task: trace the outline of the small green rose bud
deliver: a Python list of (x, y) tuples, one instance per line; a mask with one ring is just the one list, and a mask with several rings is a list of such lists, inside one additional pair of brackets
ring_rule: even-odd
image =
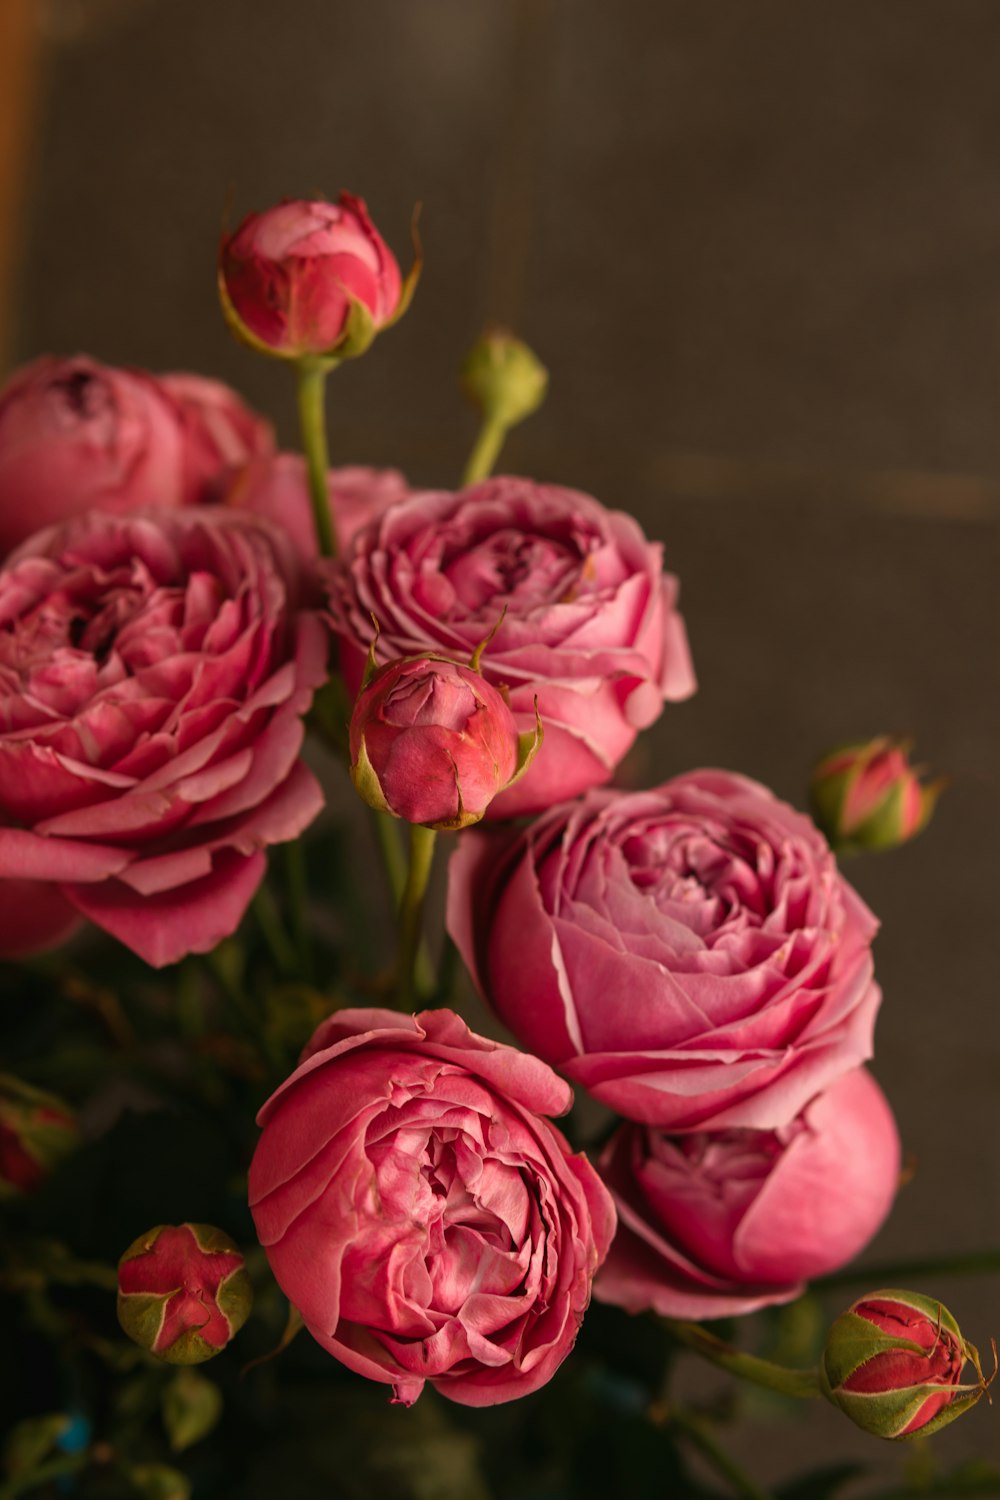
[(944, 777), (922, 785), (919, 770), (909, 764), (910, 743), (881, 735), (867, 742), (847, 745), (826, 756), (815, 768), (809, 785), (812, 815), (835, 849), (847, 853), (891, 849), (912, 838), (926, 826), (945, 783)]
[[(987, 1389), (976, 1348), (965, 1340), (953, 1316), (936, 1300), (909, 1291), (881, 1290), (866, 1294), (834, 1322), (829, 1333), (821, 1365), (821, 1383), (828, 1399), (868, 1433), (888, 1439), (908, 1438), (918, 1433), (925, 1435), (952, 1421), (976, 1403)], [(975, 1385), (959, 1384), (965, 1363), (970, 1361), (978, 1377)]]
[(528, 346), (505, 329), (489, 329), (471, 349), (462, 368), (461, 377), (463, 390), (485, 417), (507, 428), (518, 424), (538, 409), (545, 399), (548, 383), (548, 372)]
[(10, 1075), (0, 1073), (0, 1200), (31, 1192), (77, 1144), (77, 1126), (73, 1112), (63, 1101)]
[(197, 1364), (213, 1357), (226, 1346), (246, 1321), (252, 1302), (252, 1289), (241, 1252), (231, 1239), (215, 1227), (196, 1223), (177, 1226), (158, 1226), (135, 1240), (119, 1261), (118, 1321), (133, 1341), (169, 1364)]

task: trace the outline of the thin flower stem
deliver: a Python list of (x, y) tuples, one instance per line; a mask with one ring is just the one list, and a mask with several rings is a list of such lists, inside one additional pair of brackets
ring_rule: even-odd
[(327, 475), (329, 466), (325, 411), (325, 382), (328, 371), (320, 363), (304, 359), (297, 364), (298, 404), (302, 442), (307, 465), (309, 489), (319, 552), (323, 556), (332, 557), (337, 555), (338, 548), (330, 510)]
[(684, 1435), (722, 1477), (728, 1480), (735, 1494), (747, 1500), (773, 1500), (771, 1494), (757, 1485), (718, 1443), (707, 1422), (681, 1410), (669, 1409), (667, 1416), (668, 1425)]
[(301, 978), (311, 983), (313, 977), (313, 956), (307, 921), (308, 885), (303, 846), (300, 840), (292, 840), (284, 846), (284, 854), (288, 887), (288, 909), (292, 940), (297, 956), (297, 968)]
[(993, 1275), (1000, 1271), (1000, 1250), (976, 1252), (957, 1256), (946, 1256), (871, 1266), (850, 1267), (818, 1279), (813, 1283), (813, 1290), (822, 1291), (860, 1283), (872, 1287), (906, 1286), (940, 1275)]
[(433, 860), (436, 838), (435, 830), (414, 824), (410, 831), (410, 858), (406, 882), (400, 904), (399, 995), (401, 1007), (405, 1009), (417, 999), (417, 957), (421, 939), (424, 902)]
[(788, 1396), (798, 1398), (811, 1398), (821, 1395), (817, 1370), (789, 1368), (743, 1352), (719, 1339), (699, 1324), (664, 1318), (663, 1323), (674, 1338), (706, 1359), (740, 1378)]
[(406, 881), (406, 863), (400, 845), (397, 831), (398, 821), (388, 814), (372, 809), (372, 824), (378, 844), (390, 891), (394, 908), (399, 908)]
[(464, 471), (462, 479), (463, 486), (472, 485), (489, 476), (495, 466), (508, 432), (508, 427), (495, 417), (487, 416), (483, 422)]
[(258, 889), (253, 899), (252, 908), (267, 947), (280, 973), (289, 976), (296, 976), (299, 966), (295, 946), (286, 932), (272, 892), (265, 881)]

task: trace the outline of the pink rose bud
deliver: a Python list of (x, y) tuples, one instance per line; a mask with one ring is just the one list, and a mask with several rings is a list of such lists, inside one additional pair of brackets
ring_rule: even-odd
[(234, 233), (223, 237), (219, 260), (219, 288), (224, 316), (235, 335), (260, 352), (288, 359), (316, 358), (338, 360), (362, 353), (376, 333), (403, 315), (414, 288), (418, 266), (403, 281), (397, 261), (370, 220), (363, 200), (342, 192), (338, 202), (291, 200), (247, 217)]
[(0, 1074), (0, 1200), (28, 1193), (38, 1186), (60, 1161), (74, 1149), (77, 1141), (77, 1126), (72, 1110), (59, 1099), (8, 1074)]
[(213, 1226), (187, 1223), (179, 1226), (158, 1226), (133, 1241), (119, 1262), (118, 1321), (131, 1340), (169, 1364), (194, 1364), (208, 1360), (223, 1350), (246, 1321), (252, 1302), (252, 1288), (241, 1251), (229, 1237)]
[(442, 657), (424, 656), (398, 659), (375, 671), (357, 699), (350, 724), (351, 777), (360, 796), (373, 807), (410, 822), (454, 831), (480, 820), (493, 798), (520, 775), (533, 755), (541, 734), (520, 736), (515, 718), (499, 690), (487, 683), (477, 670)]
[(893, 848), (917, 835), (927, 825), (946, 780), (942, 778), (924, 785), (919, 780), (920, 771), (909, 764), (909, 742), (882, 735), (867, 742), (848, 745), (831, 753), (816, 766), (811, 779), (810, 794), (813, 816), (832, 844), (841, 853), (883, 850)]
[[(953, 1316), (935, 1299), (907, 1291), (881, 1290), (866, 1294), (834, 1322), (829, 1333), (820, 1369), (826, 1396), (867, 1433), (891, 1439), (930, 1434), (971, 1408), (987, 1390), (976, 1348), (965, 1340)], [(974, 1386), (959, 1384), (965, 1362), (972, 1363), (978, 1380)]]

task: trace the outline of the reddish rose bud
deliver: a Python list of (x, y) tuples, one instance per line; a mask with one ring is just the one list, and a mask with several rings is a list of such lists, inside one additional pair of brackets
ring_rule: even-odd
[(846, 853), (890, 849), (912, 838), (926, 826), (946, 781), (942, 778), (924, 785), (919, 780), (920, 772), (909, 764), (909, 742), (881, 735), (868, 742), (847, 745), (831, 753), (816, 766), (811, 779), (810, 794), (813, 817), (836, 850)]
[(357, 791), (372, 806), (409, 822), (454, 831), (480, 820), (492, 799), (514, 781), (528, 765), (541, 734), (520, 735), (514, 717), (502, 694), (474, 669), (443, 657), (424, 656), (398, 659), (373, 672), (356, 701), (350, 725), (351, 774)]
[[(979, 1400), (990, 1383), (983, 1378), (977, 1349), (963, 1338), (955, 1318), (936, 1300), (908, 1291), (884, 1290), (868, 1293), (835, 1321), (829, 1333), (820, 1369), (826, 1396), (867, 1433), (891, 1439), (929, 1434), (962, 1414)], [(963, 1367), (968, 1360), (978, 1376), (976, 1385), (960, 1385)]]
[(118, 1321), (132, 1341), (171, 1364), (196, 1364), (211, 1358), (222, 1351), (246, 1321), (252, 1302), (252, 1289), (241, 1252), (231, 1239), (215, 1227), (196, 1223), (177, 1226), (158, 1226), (135, 1240), (119, 1261)]
[(37, 1089), (10, 1075), (0, 1073), (0, 1200), (31, 1192), (77, 1144), (77, 1126), (72, 1110), (55, 1096)]
[(219, 287), (224, 316), (235, 335), (260, 352), (291, 359), (311, 358), (335, 361), (364, 352), (376, 332), (403, 315), (415, 285), (417, 265), (403, 281), (397, 261), (370, 220), (363, 200), (342, 192), (338, 202), (293, 200), (248, 216), (232, 235), (223, 236), (219, 261)]

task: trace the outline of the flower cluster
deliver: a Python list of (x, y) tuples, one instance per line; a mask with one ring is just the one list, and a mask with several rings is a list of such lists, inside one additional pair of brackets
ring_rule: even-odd
[[(448, 868), (447, 927), (480, 994), (520, 1046), (488, 1040), (446, 1007), (413, 1013), (350, 1003), (323, 1018), (290, 1075), (244, 1005), (240, 1017), (276, 1087), (262, 1109), (248, 1184), (254, 1225), (276, 1280), (314, 1340), (351, 1370), (392, 1387), (395, 1402), (410, 1406), (427, 1382), (456, 1403), (489, 1406), (537, 1391), (571, 1352), (590, 1299), (675, 1320), (726, 1317), (789, 1301), (866, 1245), (889, 1211), (900, 1175), (900, 1143), (890, 1106), (866, 1069), (880, 997), (870, 953), (878, 922), (841, 872), (824, 832), (757, 782), (728, 770), (693, 770), (638, 792), (607, 786), (640, 731), (696, 687), (676, 579), (633, 518), (573, 489), (490, 472), (483, 455), (543, 400), (548, 374), (527, 347), (497, 331), (476, 350), (464, 379), (486, 422), (462, 488), (420, 491), (395, 470), (326, 468), (321, 381), (404, 313), (412, 288), (359, 198), (336, 202), (291, 201), (250, 217), (221, 244), (218, 279), (225, 318), (246, 344), (296, 367), (307, 457), (275, 452), (270, 426), (224, 386), (196, 377), (107, 369), (86, 358), (38, 360), (0, 391), (0, 545), (14, 547), (0, 569), (0, 955), (25, 955), (56, 943), (86, 918), (156, 968), (211, 951), (234, 932), (266, 873), (266, 848), (299, 838), (324, 806), (323, 787), (302, 756), (308, 712), (348, 754), (353, 785), (376, 812), (411, 823), (411, 865), (400, 886), (399, 1001), (419, 993), (420, 919), (436, 832), (460, 835)], [(891, 1437), (939, 1424), (981, 1394), (954, 1395), (971, 1348), (939, 1305), (888, 1291), (860, 1300), (835, 1327), (823, 1362), (823, 1392), (859, 1423)], [(167, 1363), (198, 1363), (224, 1350), (250, 1312), (250, 1284), (241, 1250), (218, 1229), (189, 1222), (140, 1234), (119, 1262), (118, 1317), (131, 1339)], [(836, 849), (893, 846), (921, 829), (934, 803), (897, 744), (883, 737), (829, 756), (816, 773), (813, 802)], [(35, 1189), (77, 1138), (71, 1110), (6, 1076), (0, 1089), (0, 1192), (18, 1197)], [(562, 1074), (617, 1116), (593, 1164), (551, 1123), (574, 1099)], [(266, 902), (258, 913), (284, 974), (301, 958)]]

